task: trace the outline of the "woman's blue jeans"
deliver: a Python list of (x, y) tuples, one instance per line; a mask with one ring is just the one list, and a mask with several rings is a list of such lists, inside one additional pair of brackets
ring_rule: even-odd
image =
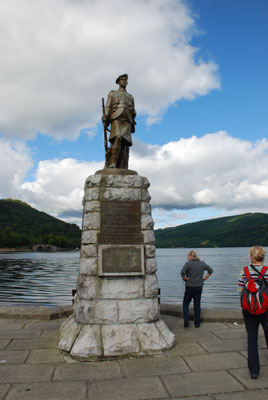
[(194, 304), (194, 321), (195, 325), (200, 325), (200, 319), (201, 307), (200, 309), (201, 298), (203, 286), (199, 287), (192, 287), (186, 286), (185, 289), (184, 297), (183, 302), (183, 316), (185, 321), (189, 321), (190, 318), (189, 313), (189, 306), (193, 298)]

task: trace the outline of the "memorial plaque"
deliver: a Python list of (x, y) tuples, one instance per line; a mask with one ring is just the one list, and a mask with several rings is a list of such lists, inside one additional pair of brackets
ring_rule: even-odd
[(101, 201), (101, 234), (106, 235), (133, 235), (141, 233), (141, 205), (140, 201)]
[(123, 245), (130, 244), (143, 244), (143, 236), (141, 232), (141, 201), (101, 201), (101, 230), (98, 236), (98, 244), (119, 244)]
[(142, 245), (99, 245), (99, 276), (106, 276), (123, 275), (127, 276), (136, 275), (144, 275), (144, 249)]

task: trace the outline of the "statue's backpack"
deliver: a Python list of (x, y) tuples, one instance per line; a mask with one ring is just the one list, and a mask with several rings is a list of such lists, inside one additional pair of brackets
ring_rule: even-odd
[(251, 267), (254, 271), (258, 273), (258, 278), (252, 277), (247, 266), (244, 267), (244, 271), (246, 278), (246, 283), (242, 291), (241, 296), (241, 307), (246, 310), (253, 314), (258, 315), (268, 311), (268, 285), (264, 277), (264, 273), (265, 274), (268, 267), (264, 266), (260, 273), (252, 264)]

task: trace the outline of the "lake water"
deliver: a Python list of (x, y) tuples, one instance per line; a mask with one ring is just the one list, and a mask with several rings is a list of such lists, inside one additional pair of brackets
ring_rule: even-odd
[[(24, 253), (0, 254), (0, 305), (41, 305), (52, 306), (70, 304), (72, 299), (71, 292), (75, 287), (78, 274), (79, 252), (60, 252), (56, 253)], [(202, 305), (207, 308), (240, 308), (239, 297), (237, 290), (237, 281), (242, 267), (248, 263), (248, 248), (205, 248), (195, 249), (200, 258), (214, 268), (214, 274), (205, 282), (202, 298)], [(184, 283), (180, 278), (180, 271), (187, 259), (188, 249), (157, 249), (156, 254), (158, 265), (158, 279), (161, 290), (161, 301), (181, 303), (184, 291)]]

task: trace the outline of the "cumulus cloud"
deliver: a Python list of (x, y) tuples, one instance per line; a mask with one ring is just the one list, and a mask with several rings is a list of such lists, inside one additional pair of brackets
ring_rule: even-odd
[(87, 176), (94, 174), (98, 169), (102, 169), (104, 163), (90, 162), (80, 162), (71, 158), (60, 160), (49, 160), (40, 162), (36, 172), (34, 181), (22, 183), (21, 192), (24, 200), (29, 202), (33, 206), (54, 216), (68, 221), (80, 224), (82, 212), (82, 200), (84, 192), (84, 183)]
[[(198, 138), (194, 137), (165, 144), (161, 146), (136, 142), (132, 149), (130, 159), (130, 168), (135, 170), (141, 175), (148, 177), (151, 183), (149, 190), (157, 226), (165, 226), (178, 225), (189, 218), (189, 209), (194, 215), (197, 208), (208, 209), (217, 210), (222, 214), (234, 214), (252, 211), (268, 212), (268, 143), (266, 139), (256, 142), (247, 141), (234, 138), (225, 132), (215, 132)], [(0, 179), (1, 196), (19, 198), (29, 203), (34, 207), (69, 222), (81, 224), (83, 188), (86, 177), (103, 168), (103, 162), (84, 162), (69, 158), (60, 160), (55, 159), (40, 162), (32, 181), (23, 181), (27, 172), (32, 166), (29, 151), (21, 144), (15, 145), (2, 140), (0, 144), (2, 156), (1, 160)]]
[(17, 197), (21, 184), (22, 184), (26, 174), (32, 166), (31, 155), (28, 148), (23, 143), (19, 142), (11, 142), (0, 137), (0, 155), (1, 153), (0, 162), (0, 197)]
[(92, 131), (100, 119), (101, 109), (101, 97), (107, 94), (108, 90), (115, 88), (114, 79), (121, 73), (129, 73), (130, 93), (134, 93), (138, 112), (147, 116), (148, 124), (157, 121), (169, 105), (183, 98), (192, 99), (220, 87), (215, 63), (198, 59), (198, 50), (191, 45), (191, 38), (195, 30), (195, 21), (184, 0), (56, 0), (13, 0), (0, 3), (0, 41), (1, 55), (0, 78), (1, 89), (0, 98), (1, 113), (0, 118), (0, 132), (28, 139), (35, 136), (37, 131), (59, 138), (75, 138), (82, 129)]
[(200, 207), (212, 207), (218, 209), (231, 211), (240, 210), (262, 210), (268, 213), (268, 179), (268, 141), (264, 139), (255, 143), (231, 137), (225, 132), (210, 133), (199, 138), (195, 137), (168, 143), (162, 146), (143, 145), (147, 149), (137, 153), (141, 142), (137, 148), (133, 147), (133, 152), (131, 156), (131, 167), (149, 178), (151, 183), (152, 206), (160, 208), (185, 210)]

